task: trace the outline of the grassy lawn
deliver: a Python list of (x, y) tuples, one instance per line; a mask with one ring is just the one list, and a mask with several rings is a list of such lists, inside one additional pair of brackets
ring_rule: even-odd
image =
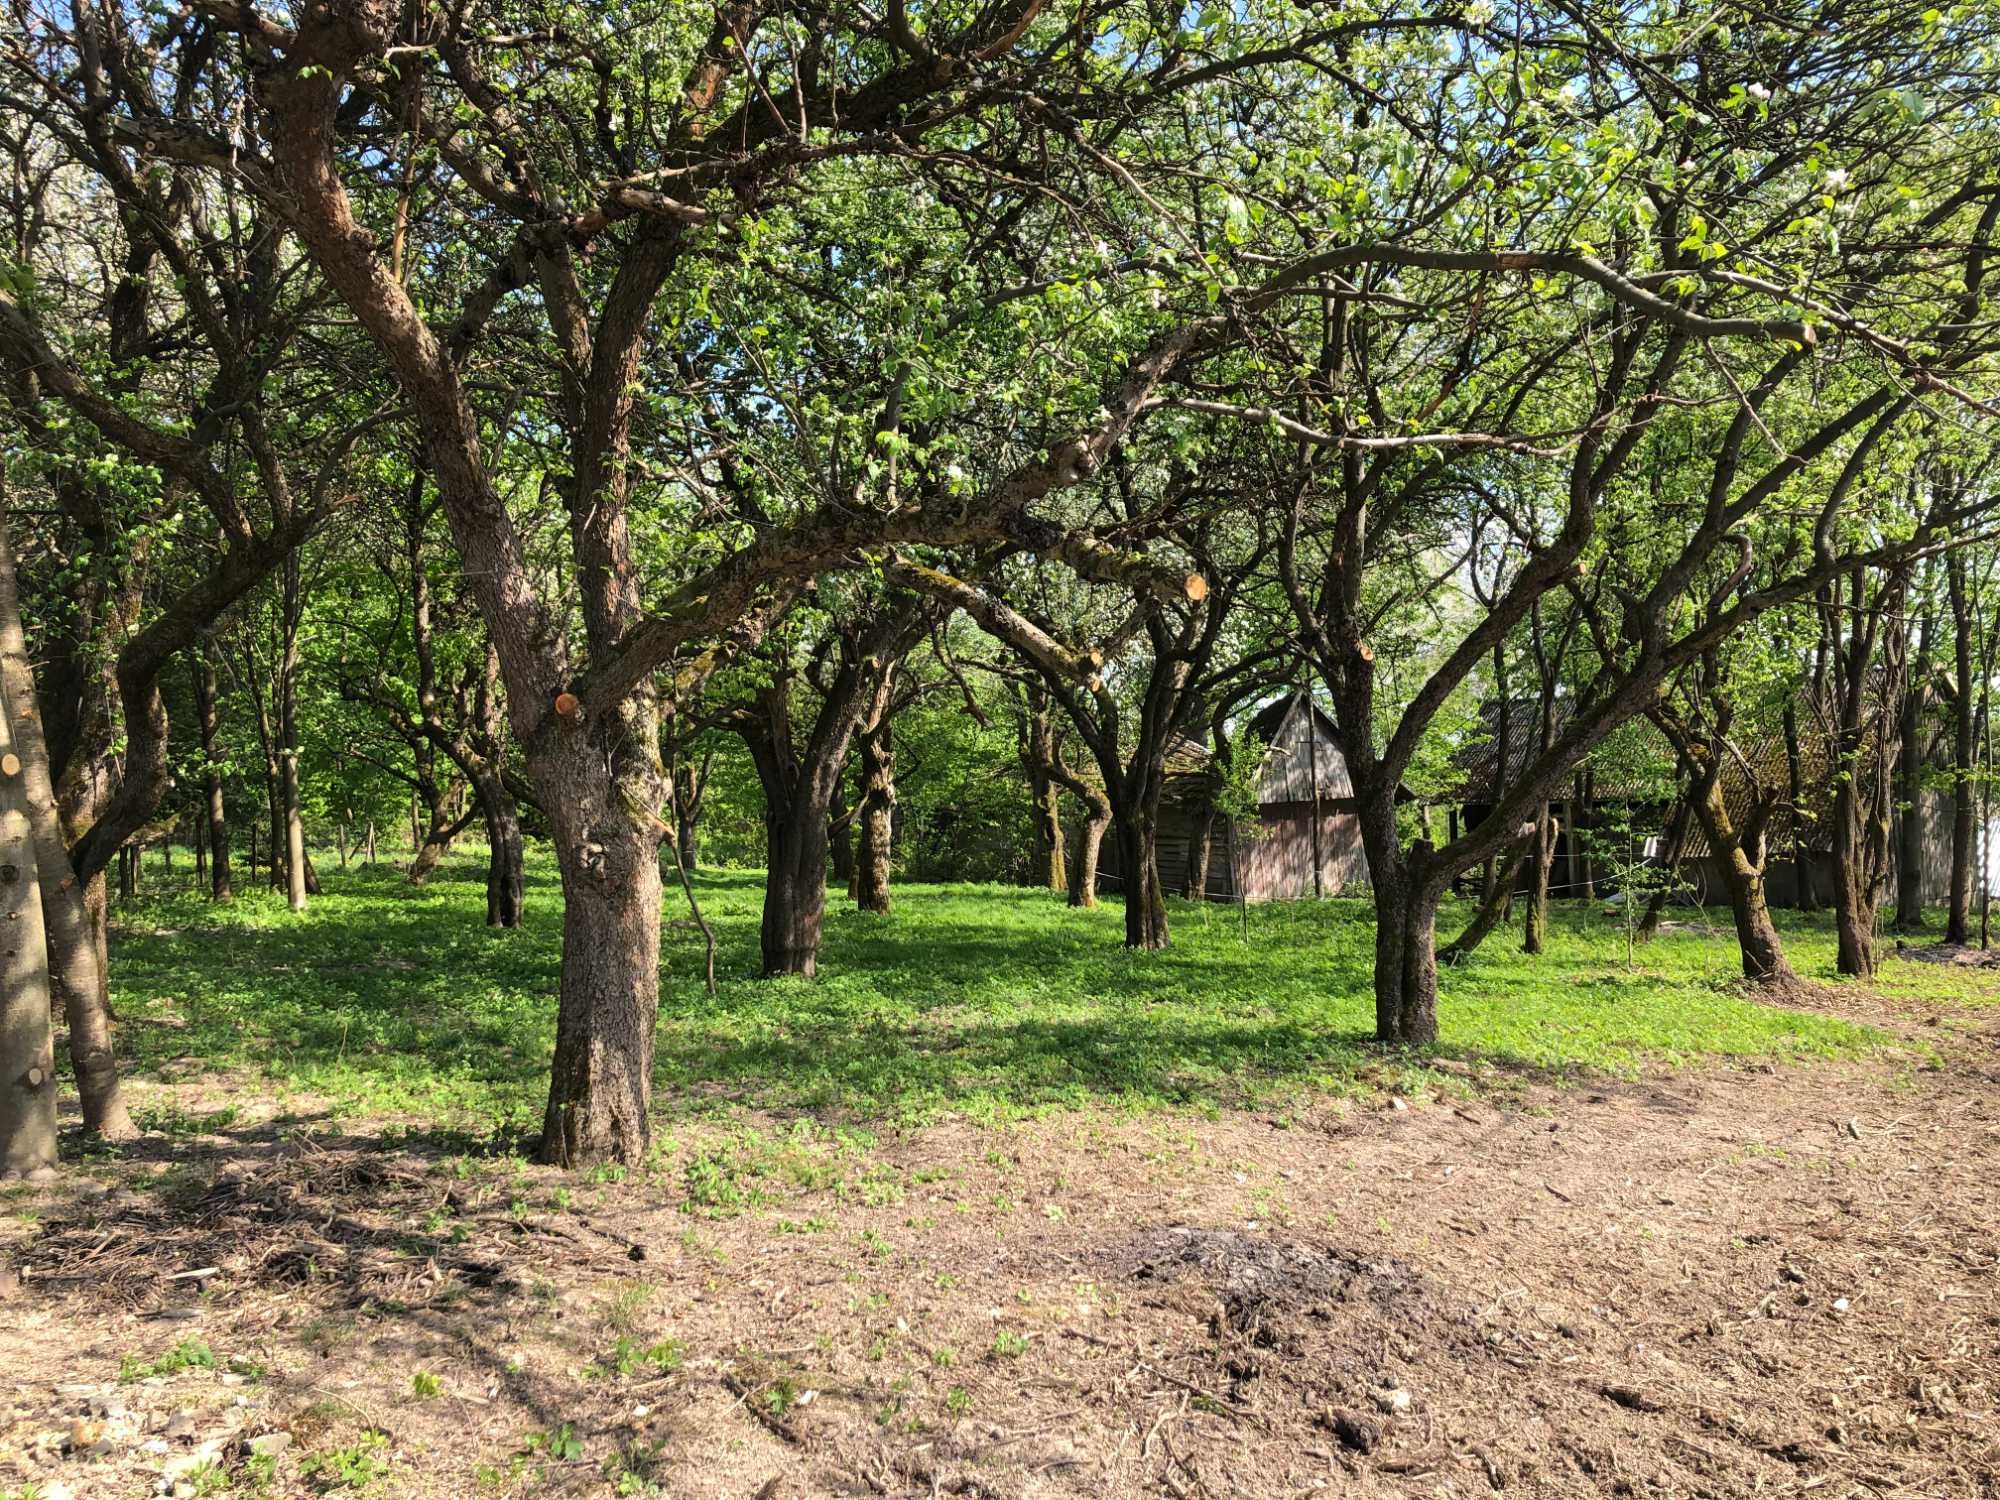
[[(668, 1118), (754, 1106), (892, 1125), (955, 1114), (989, 1120), (1092, 1103), (1135, 1109), (1281, 1108), (1304, 1097), (1413, 1086), (1433, 1071), (1427, 1058), (1387, 1058), (1371, 1046), (1370, 912), (1357, 898), (1250, 909), (1247, 941), (1234, 909), (1175, 905), (1172, 951), (1140, 956), (1122, 950), (1120, 911), (1073, 912), (1039, 892), (993, 887), (903, 887), (891, 918), (864, 917), (835, 895), (817, 982), (755, 980), (760, 878), (753, 872), (716, 872), (699, 884), (721, 942), (719, 997), (702, 994), (696, 935), (668, 933), (657, 1061), (660, 1109)], [(480, 1134), (529, 1129), (538, 1122), (551, 1043), (561, 928), (553, 864), (532, 862), (526, 928), (496, 935), (482, 926), (481, 865), (469, 858), (449, 863), (427, 889), (410, 890), (392, 870), (328, 872), (327, 893), (299, 918), (262, 890), (218, 910), (189, 893), (160, 892), (119, 908), (112, 978), (129, 1054), (138, 1077), (224, 1072), (345, 1115), (387, 1116)], [(1791, 1058), (1851, 1054), (1880, 1044), (1882, 1034), (1836, 1017), (1760, 1006), (1737, 994), (1734, 948), (1726, 932), (1670, 931), (1626, 963), (1622, 929), (1610, 916), (1564, 909), (1542, 959), (1524, 958), (1512, 933), (1496, 934), (1470, 967), (1443, 975), (1441, 1058), (1511, 1070), (1632, 1072), (1708, 1056)], [(1880, 988), (1918, 999), (1991, 992), (1975, 975), (1892, 961)], [(1826, 921), (1789, 919), (1793, 959), (1809, 978), (1831, 978), (1834, 943)]]

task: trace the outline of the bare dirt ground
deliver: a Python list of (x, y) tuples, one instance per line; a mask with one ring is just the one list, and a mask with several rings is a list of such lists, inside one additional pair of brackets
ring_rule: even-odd
[(468, 1164), (360, 1137), (256, 1129), (170, 1143), (46, 1194), (9, 1246), (20, 1280), (0, 1282), (0, 1491), (36, 1483), (45, 1497), (326, 1493), (358, 1481), (384, 1495), (1055, 1496), (2000, 1496), (2000, 1014), (1893, 1010), (1846, 989), (1819, 997), (1894, 1030), (1901, 1042), (1868, 1063), (1708, 1070), (1555, 1089), (1531, 1076), (1469, 1075), (1464, 1094), (1212, 1119), (1065, 1115), (996, 1130), (955, 1123), (872, 1139), (774, 1120), (678, 1130), (655, 1170), (621, 1183), (562, 1177), (510, 1161)]

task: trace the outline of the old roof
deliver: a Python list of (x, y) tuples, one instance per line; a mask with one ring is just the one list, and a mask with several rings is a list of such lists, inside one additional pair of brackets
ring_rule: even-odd
[(1264, 707), (1250, 722), (1250, 731), (1266, 746), (1259, 770), (1259, 805), (1353, 798), (1355, 794), (1348, 764), (1338, 747), (1334, 722), (1301, 690)]
[[(1750, 811), (1754, 786), (1773, 802), (1764, 835), (1771, 850), (1821, 846), (1835, 791), (1834, 754), (1829, 720), (1803, 692), (1795, 707), (1799, 796), (1795, 807), (1791, 796), (1792, 773), (1781, 713), (1762, 714), (1731, 736), (1732, 752), (1726, 754), (1722, 783), (1727, 808), (1739, 823)], [(1634, 804), (1657, 807), (1671, 800), (1680, 790), (1673, 750), (1660, 730), (1644, 717), (1626, 723), (1579, 765), (1569, 792), (1581, 788), (1593, 805)], [(1465, 775), (1451, 799), (1468, 806), (1490, 805), (1497, 797), (1499, 704), (1482, 706), (1483, 735), (1456, 758)], [(1540, 746), (1540, 701), (1519, 698), (1508, 705), (1506, 775), (1499, 788), (1521, 774)], [(1710, 851), (1698, 824), (1690, 827), (1685, 858), (1700, 858)], [(1561, 734), (1573, 707), (1572, 699), (1556, 700), (1553, 732)]]

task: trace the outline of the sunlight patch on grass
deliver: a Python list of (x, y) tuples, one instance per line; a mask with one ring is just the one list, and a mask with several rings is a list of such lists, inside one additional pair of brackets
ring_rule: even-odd
[[(1085, 1106), (1139, 1111), (1285, 1107), (1305, 1097), (1465, 1085), (1424, 1057), (1386, 1055), (1372, 1044), (1372, 926), (1366, 901), (1351, 898), (1250, 909), (1246, 939), (1235, 908), (1174, 905), (1172, 949), (1160, 955), (1124, 951), (1116, 908), (1074, 912), (1039, 890), (970, 886), (901, 887), (893, 916), (863, 914), (832, 892), (818, 981), (755, 979), (761, 878), (750, 871), (703, 875), (701, 896), (720, 937), (718, 997), (702, 994), (697, 941), (668, 934), (658, 1035), (658, 1101), (663, 1115), (698, 1116), (748, 1107), (906, 1126), (951, 1114), (987, 1123)], [(119, 906), (112, 978), (136, 1075), (250, 1074), (274, 1091), (325, 1100), (332, 1117), (365, 1116), (451, 1130), (528, 1131), (540, 1120), (552, 1043), (560, 942), (559, 892), (547, 859), (530, 859), (527, 926), (509, 934), (484, 928), (483, 870), (463, 857), (414, 891), (393, 870), (328, 872), (326, 892), (300, 917), (262, 890), (219, 909), (184, 891)], [(1441, 1059), (1546, 1074), (1635, 1073), (1722, 1057), (1805, 1059), (1859, 1054), (1884, 1042), (1882, 1034), (1837, 1017), (1760, 1005), (1742, 997), (1729, 933), (1668, 932), (1626, 964), (1622, 930), (1610, 916), (1561, 910), (1544, 957), (1526, 958), (1512, 933), (1497, 933), (1468, 966), (1441, 975)], [(2000, 978), (1890, 961), (1880, 988), (1896, 996), (1992, 1000)], [(1793, 961), (1811, 978), (1831, 977), (1833, 945), (1828, 923), (1787, 917)], [(1448, 935), (1464, 911), (1448, 908), (1439, 926)]]

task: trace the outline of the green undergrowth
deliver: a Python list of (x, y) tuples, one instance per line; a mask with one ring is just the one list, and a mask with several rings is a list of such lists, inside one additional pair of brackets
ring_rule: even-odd
[[(900, 887), (890, 917), (863, 915), (832, 894), (818, 980), (755, 979), (761, 880), (752, 872), (715, 872), (696, 882), (720, 940), (718, 997), (702, 993), (698, 938), (681, 930), (667, 933), (658, 1042), (658, 1104), (664, 1116), (805, 1111), (864, 1125), (907, 1125), (954, 1114), (988, 1122), (1072, 1106), (1206, 1111), (1429, 1085), (1462, 1088), (1468, 1064), (1495, 1078), (1634, 1073), (1719, 1057), (1802, 1059), (1859, 1053), (1883, 1042), (1881, 1034), (1833, 1015), (1770, 1007), (1744, 999), (1724, 913), (1710, 930), (1677, 927), (1626, 960), (1622, 926), (1602, 911), (1560, 910), (1545, 956), (1522, 956), (1515, 932), (1496, 933), (1469, 966), (1442, 975), (1442, 1043), (1433, 1056), (1386, 1055), (1372, 1045), (1372, 926), (1367, 902), (1353, 898), (1253, 908), (1234, 908), (1175, 904), (1169, 952), (1127, 953), (1116, 906), (1080, 913), (1039, 891), (975, 886)], [(481, 1138), (538, 1126), (551, 1050), (560, 946), (559, 894), (551, 861), (531, 857), (525, 929), (501, 934), (484, 928), (482, 866), (471, 856), (449, 861), (426, 888), (410, 889), (392, 869), (325, 871), (326, 893), (299, 917), (262, 890), (217, 909), (189, 891), (157, 891), (117, 907), (113, 984), (127, 1052), (139, 1078), (254, 1077), (300, 1120), (365, 1116)], [(1914, 998), (1991, 998), (1996, 980), (1892, 959), (1881, 987)], [(1807, 978), (1831, 978), (1834, 940), (1826, 921), (1787, 916), (1792, 957)], [(161, 1116), (165, 1129), (225, 1129), (234, 1116), (211, 1107)], [(1465, 913), (1448, 908), (1439, 928), (1448, 935)]]

